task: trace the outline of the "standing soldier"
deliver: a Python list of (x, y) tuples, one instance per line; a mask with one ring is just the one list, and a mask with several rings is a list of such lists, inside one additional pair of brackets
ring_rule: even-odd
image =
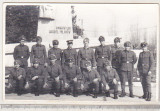
[(68, 63), (66, 61), (70, 58), (72, 58), (74, 64), (77, 65), (77, 53), (76, 49), (74, 49), (72, 48), (73, 44), (73, 40), (67, 40), (69, 41), (65, 41), (67, 42), (68, 48), (63, 51), (62, 60), (62, 66), (66, 65)]
[(80, 69), (79, 70), (78, 66), (74, 65), (74, 60), (72, 58), (68, 58), (68, 60), (66, 60), (66, 64), (67, 63), (63, 68), (63, 72), (65, 76), (65, 86), (66, 90), (68, 90), (67, 94), (69, 92), (71, 92), (75, 98), (76, 96), (77, 98), (79, 91), (80, 93), (81, 88), (79, 87), (81, 87), (81, 83), (82, 75)]
[(78, 53), (78, 66), (81, 68), (82, 74), (85, 69), (86, 69), (85, 66), (86, 61), (90, 61), (92, 63), (92, 67), (96, 67), (96, 64), (95, 57), (93, 49), (89, 48), (89, 40), (90, 39), (86, 38), (83, 40), (84, 46), (84, 48), (80, 49)]
[(147, 43), (143, 42), (142, 44), (141, 42), (141, 47), (143, 50), (144, 51), (140, 53), (137, 68), (138, 66), (138, 69), (141, 79), (142, 86), (144, 95), (141, 97), (143, 98), (147, 100), (147, 101), (151, 101), (151, 71), (153, 67), (153, 61), (154, 63), (153, 59), (153, 56), (151, 52), (149, 51), (148, 51), (147, 47)]
[(51, 48), (48, 52), (48, 59), (53, 53), (56, 57), (56, 63), (60, 64), (59, 65), (63, 64), (61, 63), (62, 55), (62, 51), (59, 47), (58, 49), (59, 41), (57, 40), (53, 40), (52, 44), (53, 42), (53, 48)]
[(20, 67), (21, 61), (19, 60), (15, 60), (14, 63), (14, 68), (10, 71), (9, 82), (9, 87), (12, 87), (11, 82), (13, 80), (17, 81), (16, 82), (16, 89), (15, 87), (17, 95), (20, 96), (21, 96), (24, 90), (25, 83), (26, 73), (24, 69)]
[(91, 63), (90, 61), (86, 61), (85, 64), (86, 69), (83, 73), (83, 79), (84, 91), (88, 93), (93, 93), (93, 98), (97, 98), (97, 95), (99, 91), (99, 83), (101, 79), (99, 74), (96, 70), (92, 68)]
[(35, 96), (39, 96), (40, 92), (42, 91), (43, 87), (46, 87), (47, 85), (46, 81), (47, 83), (47, 75), (44, 69), (44, 67), (39, 65), (40, 63), (38, 59), (34, 59), (33, 64), (33, 66), (28, 70), (27, 75), (29, 77), (27, 77), (29, 81), (31, 78), (31, 83), (33, 83), (33, 85)]
[(27, 60), (28, 60), (30, 53), (29, 55), (29, 50), (28, 46), (24, 45), (25, 40), (26, 40), (24, 36), (21, 36), (20, 39), (20, 44), (14, 48), (14, 51), (13, 56), (15, 60), (19, 60), (21, 62), (20, 67), (24, 68), (27, 72), (28, 63)]
[(53, 55), (53, 54), (49, 56), (49, 59), (51, 64), (49, 64), (49, 66), (47, 68), (47, 73), (49, 74), (52, 84), (52, 93), (56, 92), (55, 93), (55, 96), (57, 97), (61, 96), (60, 95), (61, 88), (65, 85), (61, 84), (65, 82), (63, 82), (63, 76), (64, 78), (61, 67), (57, 62), (56, 64), (57, 58), (56, 60), (56, 55)]
[(118, 81), (117, 83), (118, 79), (118, 75), (115, 69), (113, 68), (112, 67), (110, 63), (111, 62), (108, 62), (104, 63), (104, 68), (102, 72), (102, 79), (103, 87), (107, 97), (110, 97), (110, 91), (108, 90), (113, 89), (114, 89), (114, 99), (118, 99), (118, 95), (117, 97), (118, 91)]
[(112, 62), (112, 66), (115, 70), (116, 69), (117, 72), (120, 79), (120, 82), (122, 82), (120, 70), (120, 65), (118, 59), (120, 55), (120, 54), (123, 49), (124, 48), (120, 47), (120, 39), (122, 38), (116, 37), (114, 40), (114, 46), (113, 44), (111, 52), (112, 54), (112, 60), (111, 64)]
[(122, 51), (119, 57), (120, 68), (121, 72), (121, 77), (122, 75), (121, 80), (122, 78), (121, 85), (122, 92), (120, 96), (120, 97), (124, 97), (125, 95), (125, 79), (127, 76), (129, 87), (130, 95), (128, 96), (133, 97), (134, 97), (133, 94), (132, 79), (133, 81), (133, 72), (134, 64), (135, 64), (137, 60), (136, 55), (133, 51), (130, 50), (131, 46), (131, 43), (128, 41), (124, 43), (125, 50)]
[(39, 65), (44, 66), (44, 65), (47, 66), (47, 60), (46, 62), (47, 59), (46, 50), (45, 46), (41, 44), (42, 40), (42, 38), (38, 36), (36, 39), (37, 44), (32, 46), (31, 53), (31, 65), (33, 65), (34, 58), (35, 60), (36, 58), (39, 62)]

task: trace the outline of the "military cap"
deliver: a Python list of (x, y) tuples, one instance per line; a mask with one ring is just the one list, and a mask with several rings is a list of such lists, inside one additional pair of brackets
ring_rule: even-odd
[(74, 62), (72, 58), (69, 58), (65, 61), (68, 63)]
[(106, 63), (105, 61), (103, 65), (106, 66), (111, 66), (111, 65), (110, 61), (106, 61)]
[(146, 42), (142, 42), (141, 45), (142, 48), (147, 46), (148, 44)]
[(122, 38), (117, 37), (114, 39), (114, 43), (120, 42), (120, 39)]
[(89, 42), (89, 38), (86, 38), (82, 41), (85, 42)]
[(14, 63), (14, 65), (18, 65), (19, 64), (20, 66), (21, 62), (20, 60), (15, 60)]
[(39, 60), (35, 58), (33, 62), (33, 64), (39, 64)]
[(105, 41), (105, 38), (102, 36), (100, 36), (99, 39), (100, 43), (102, 41)]
[(53, 54), (51, 54), (49, 58), (50, 60), (54, 60), (57, 59), (55, 55)]
[(124, 47), (131, 47), (131, 43), (128, 41), (124, 43)]
[(59, 41), (57, 40), (53, 40), (52, 44), (53, 42), (53, 45), (58, 45), (59, 43)]
[(19, 40), (22, 41), (22, 40), (25, 41), (26, 39), (24, 35), (22, 35)]
[(42, 41), (42, 38), (39, 36), (37, 36), (36, 41)]
[(67, 40), (67, 42), (66, 40), (67, 44), (73, 44), (73, 40)]
[(91, 62), (90, 61), (86, 61), (85, 66), (86, 67), (91, 66)]

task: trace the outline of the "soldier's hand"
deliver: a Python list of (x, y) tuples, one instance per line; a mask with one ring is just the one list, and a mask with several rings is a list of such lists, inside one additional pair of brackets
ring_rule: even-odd
[(35, 80), (39, 77), (37, 76), (35, 76), (31, 79), (34, 80)]
[(151, 71), (150, 72), (149, 70), (148, 75), (151, 75)]
[(98, 81), (98, 78), (97, 78), (92, 81), (95, 83)]
[(114, 77), (113, 82), (115, 84), (117, 84), (117, 81)]
[(108, 84), (106, 84), (106, 85), (106, 89), (108, 92), (109, 88)]
[(77, 78), (76, 77), (72, 80), (75, 82), (77, 82)]
[(43, 65), (46, 67), (49, 65), (46, 63)]
[(48, 86), (48, 84), (46, 82), (43, 86), (43, 88), (49, 87)]
[(56, 80), (54, 81), (59, 82), (59, 76), (54, 79)]
[(30, 88), (29, 87), (29, 83), (27, 82), (24, 87), (26, 89)]
[(84, 86), (85, 85), (81, 84), (81, 90), (84, 90)]
[(68, 88), (69, 86), (69, 84), (67, 83), (65, 83), (65, 88)]
[(97, 69), (96, 65), (94, 68), (93, 66), (93, 69)]
[(11, 83), (9, 83), (7, 87), (8, 89), (12, 87)]
[(19, 75), (18, 78), (19, 81), (22, 77), (22, 75)]

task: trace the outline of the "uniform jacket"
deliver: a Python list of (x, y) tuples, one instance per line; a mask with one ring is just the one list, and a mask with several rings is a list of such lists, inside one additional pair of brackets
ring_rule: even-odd
[(78, 66), (74, 65), (71, 67), (70, 67), (67, 65), (66, 64), (63, 68), (63, 72), (65, 77), (65, 81), (68, 80), (70, 81), (71, 80), (75, 78), (76, 77), (78, 79), (82, 79), (82, 75), (80, 69), (79, 70)]
[(115, 69), (113, 68), (112, 67), (110, 71), (104, 70), (102, 72), (102, 81), (104, 85), (108, 84), (108, 83), (113, 81), (114, 77), (117, 81), (119, 79), (118, 75)]
[(133, 71), (133, 66), (136, 62), (137, 60), (136, 55), (133, 51), (129, 51), (123, 50), (120, 55), (119, 57), (120, 69), (120, 70), (125, 71)]
[(140, 53), (138, 62), (137, 67), (139, 72), (142, 73), (146, 74), (153, 69), (153, 65), (154, 61), (153, 60), (153, 56), (151, 52), (147, 51), (146, 52), (142, 52)]
[(51, 78), (55, 78), (59, 76), (61, 79), (63, 76), (62, 69), (60, 65), (56, 64), (48, 66), (46, 70), (47, 70), (47, 72)]
[(97, 62), (97, 66), (103, 66), (103, 64), (105, 61), (103, 60), (110, 60), (111, 62), (112, 59), (111, 50), (110, 46), (103, 46), (102, 45), (98, 46), (95, 50), (95, 57)]
[(62, 56), (62, 66), (66, 61), (67, 59), (72, 58), (73, 60), (75, 65), (77, 65), (77, 53), (76, 49), (70, 49), (68, 48), (64, 50)]
[(18, 80), (17, 79), (21, 74), (24, 80), (26, 78), (26, 74), (25, 69), (24, 69), (20, 67), (18, 69), (14, 68), (10, 70), (9, 82), (11, 82), (14, 78), (14, 80)]
[(124, 49), (121, 47), (117, 47), (113, 45), (111, 48), (112, 58), (112, 67), (118, 69), (116, 68), (120, 68), (120, 65), (118, 61), (118, 56), (119, 58), (121, 51)]
[(51, 48), (48, 52), (48, 56), (49, 58), (51, 54), (54, 54), (55, 55), (57, 59), (56, 64), (57, 62), (60, 66), (61, 65), (62, 55), (62, 50), (59, 48)]
[(95, 67), (96, 65), (95, 57), (94, 52), (92, 48), (86, 48), (88, 49), (83, 48), (79, 50), (78, 55), (78, 66), (84, 68), (85, 68), (85, 65), (86, 61), (90, 61), (92, 63), (92, 67)]
[(44, 68), (40, 66), (36, 67), (38, 68), (32, 67), (30, 68), (27, 73), (27, 80), (29, 80), (33, 78), (34, 76), (38, 76), (40, 79), (44, 79), (45, 83), (47, 80), (47, 74), (45, 69), (44, 71)]
[(83, 72), (83, 81), (86, 82), (92, 83), (94, 79), (99, 78), (97, 79), (101, 80), (99, 73), (94, 69), (90, 70), (92, 71), (87, 71), (87, 70)]
[(46, 49), (44, 45), (40, 45), (36, 44), (37, 45), (33, 45), (31, 51), (31, 63), (33, 63), (34, 59), (37, 58), (40, 62), (40, 64), (42, 64), (46, 63), (47, 57), (46, 53)]

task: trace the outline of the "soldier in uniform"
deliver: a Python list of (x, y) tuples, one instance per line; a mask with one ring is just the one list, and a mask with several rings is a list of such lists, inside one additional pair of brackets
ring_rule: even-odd
[(84, 48), (80, 49), (78, 53), (78, 65), (81, 69), (82, 74), (83, 72), (86, 68), (85, 67), (85, 63), (86, 61), (90, 61), (92, 63), (92, 67), (96, 67), (96, 64), (94, 52), (92, 48), (89, 48), (89, 40), (90, 39), (86, 38), (83, 40), (84, 46)]
[(124, 43), (125, 50), (122, 51), (119, 57), (120, 68), (121, 72), (121, 77), (122, 75), (121, 80), (122, 78), (121, 82), (121, 86), (122, 92), (120, 96), (120, 97), (124, 97), (125, 95), (125, 79), (127, 76), (129, 87), (130, 95), (128, 96), (133, 97), (134, 97), (133, 92), (132, 82), (133, 78), (133, 72), (134, 64), (135, 64), (137, 60), (136, 55), (133, 51), (130, 50), (131, 46), (131, 43), (128, 41)]
[(99, 74), (96, 70), (92, 68), (91, 63), (90, 61), (86, 61), (85, 64), (86, 69), (83, 74), (83, 79), (84, 91), (88, 93), (93, 93), (93, 98), (97, 98), (97, 95), (99, 91), (99, 83), (101, 79), (100, 75)]
[(115, 70), (116, 68), (117, 73), (118, 73), (120, 80), (120, 82), (122, 82), (120, 70), (120, 65), (118, 59), (120, 54), (122, 50), (125, 50), (121, 47), (120, 46), (120, 39), (122, 38), (116, 37), (114, 40), (114, 44), (111, 49), (112, 57), (112, 62), (111, 60), (112, 66)]
[(41, 44), (42, 40), (42, 38), (38, 36), (36, 39), (37, 44), (33, 45), (31, 49), (31, 65), (33, 65), (33, 63), (34, 59), (38, 59), (39, 63), (39, 65), (44, 66), (44, 65), (47, 66), (47, 59), (46, 50), (45, 46)]
[(22, 95), (22, 94), (24, 90), (25, 82), (26, 74), (25, 69), (24, 69), (20, 67), (21, 61), (19, 60), (15, 60), (14, 63), (14, 68), (10, 71), (9, 82), (9, 87), (12, 87), (11, 81), (14, 80), (16, 81), (16, 87), (15, 85), (16, 89), (15, 87), (16, 91), (16, 92), (18, 96)]
[(105, 63), (104, 64), (104, 68), (102, 72), (102, 80), (104, 92), (105, 92), (107, 97), (110, 97), (110, 91), (108, 90), (113, 89), (114, 89), (114, 99), (118, 99), (118, 95), (117, 97), (118, 91), (118, 81), (117, 83), (118, 79), (118, 75), (115, 69), (113, 68), (112, 67), (110, 63), (111, 62), (107, 62)]
[(143, 50), (144, 51), (140, 53), (137, 67), (141, 78), (141, 81), (144, 95), (141, 97), (143, 98), (147, 100), (147, 101), (151, 101), (151, 71), (153, 67), (153, 61), (154, 63), (153, 58), (153, 56), (151, 52), (149, 50), (148, 52), (147, 45), (149, 45), (145, 42), (143, 42), (142, 44), (141, 42), (141, 47)]
[(68, 63), (66, 61), (70, 58), (72, 58), (75, 65), (77, 65), (77, 53), (76, 49), (74, 49), (72, 48), (73, 44), (73, 40), (68, 40), (67, 42), (66, 40), (68, 47), (68, 48), (63, 51), (62, 60), (62, 66), (66, 65)]
[(61, 66), (57, 63), (56, 64), (57, 59), (55, 54), (54, 56), (53, 54), (49, 56), (49, 58), (51, 65), (50, 63), (48, 67), (47, 65), (47, 72), (49, 75), (52, 82), (52, 93), (56, 92), (55, 93), (55, 96), (58, 97), (60, 96), (61, 87), (65, 86), (64, 85), (63, 83), (65, 83), (63, 81), (64, 77), (63, 79), (64, 76), (62, 72)]
[(51, 48), (48, 52), (48, 59), (53, 53), (56, 57), (56, 63), (60, 64), (59, 65), (63, 64), (61, 63), (62, 55), (62, 51), (59, 47), (58, 49), (59, 41), (57, 40), (53, 40), (52, 44), (53, 42), (53, 48)]
[(20, 60), (21, 62), (20, 67), (25, 68), (23, 69), (27, 70), (28, 64), (27, 60), (28, 60), (30, 53), (29, 55), (29, 50), (28, 46), (24, 45), (25, 40), (26, 40), (24, 36), (21, 36), (20, 39), (20, 44), (14, 48), (14, 53), (13, 54), (14, 60)]
[(74, 65), (74, 60), (72, 58), (68, 58), (68, 60), (66, 60), (66, 64), (67, 63), (63, 68), (63, 72), (65, 76), (65, 87), (68, 92), (66, 93), (71, 92), (75, 98), (76, 97), (77, 97), (79, 93), (81, 90), (81, 83), (82, 75), (80, 69), (79, 70), (78, 66)]
[(39, 95), (42, 90), (44, 86), (45, 88), (48, 84), (47, 83), (47, 76), (46, 71), (45, 71), (43, 66), (39, 65), (41, 61), (38, 60), (40, 59), (34, 59), (33, 64), (33, 66), (28, 70), (27, 75), (27, 79), (30, 80), (31, 80), (31, 82), (33, 85), (32, 89), (33, 87), (35, 95), (35, 96), (39, 96)]

